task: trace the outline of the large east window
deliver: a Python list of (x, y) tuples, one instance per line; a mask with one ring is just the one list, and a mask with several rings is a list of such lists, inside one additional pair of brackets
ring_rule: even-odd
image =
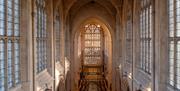
[(47, 30), (46, 26), (47, 20), (47, 15), (45, 9), (45, 0), (36, 0), (37, 11), (36, 14), (36, 30), (35, 34), (36, 42), (36, 52), (37, 68), (37, 73), (39, 73), (47, 68), (47, 48), (48, 50), (47, 46), (48, 48), (47, 43), (48, 39), (47, 38)]
[(152, 52), (153, 48), (152, 47), (153, 43), (152, 40), (153, 42), (152, 37), (152, 9), (151, 0), (141, 0), (141, 6), (140, 21), (140, 68), (145, 72), (149, 74), (151, 74), (152, 70)]
[(168, 10), (169, 14), (169, 84), (175, 88), (179, 90), (180, 90), (180, 1), (178, 0), (167, 0), (169, 1), (168, 6), (169, 6)]
[(0, 91), (6, 91), (11, 88), (14, 87), (20, 83), (20, 45), (19, 40), (20, 42), (20, 0), (0, 0)]
[(84, 52), (83, 57), (84, 59), (83, 64), (86, 65), (98, 65), (102, 64), (102, 41), (101, 43), (102, 39), (102, 34), (100, 25), (90, 24), (89, 24), (85, 26), (84, 37)]

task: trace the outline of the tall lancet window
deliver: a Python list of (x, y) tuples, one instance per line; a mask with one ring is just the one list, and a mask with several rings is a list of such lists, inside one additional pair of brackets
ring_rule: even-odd
[(140, 21), (140, 68), (145, 72), (149, 74), (153, 73), (152, 72), (152, 63), (153, 59), (151, 58), (153, 58), (152, 53), (153, 55), (153, 37), (152, 22), (152, 7), (151, 0), (141, 0), (141, 6)]
[(83, 53), (84, 59), (83, 64), (86, 65), (94, 65), (101, 64), (102, 62), (102, 57), (101, 59), (102, 53), (102, 31), (100, 25), (88, 24), (90, 25), (86, 25), (85, 27), (84, 36), (84, 55)]
[(168, 0), (168, 4), (169, 10), (168, 8), (169, 16), (169, 84), (174, 88), (180, 90), (180, 1), (178, 0)]
[(55, 43), (56, 43), (55, 45), (56, 47), (55, 46), (56, 50), (55, 48), (56, 58), (56, 62), (60, 62), (60, 45), (61, 47), (60, 42), (61, 35), (60, 32), (60, 16), (58, 16), (60, 15), (56, 16), (55, 25), (55, 36), (56, 34), (55, 39)]
[(47, 40), (47, 27), (46, 29), (47, 25), (46, 27), (47, 19), (47, 15), (45, 9), (45, 0), (36, 0), (36, 9), (37, 7), (36, 14), (36, 30), (35, 34), (36, 42), (36, 55), (37, 73), (39, 73), (47, 68), (47, 48), (48, 50), (47, 42), (48, 38)]
[(20, 83), (20, 48), (19, 50), (20, 44), (19, 45), (20, 37), (20, 0), (0, 0), (0, 91), (9, 91), (7, 90), (15, 86)]
[(133, 35), (132, 37), (133, 32), (132, 34), (132, 28), (131, 17), (129, 14), (129, 20), (128, 18), (126, 25), (127, 23), (126, 30), (126, 61), (127, 63), (131, 63), (132, 61), (132, 53), (133, 43), (132, 39)]

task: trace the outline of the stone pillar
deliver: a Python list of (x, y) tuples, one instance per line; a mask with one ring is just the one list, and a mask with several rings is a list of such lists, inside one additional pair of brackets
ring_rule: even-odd
[(155, 52), (154, 69), (155, 73), (154, 71), (153, 91), (170, 91), (167, 88), (168, 77), (169, 73), (168, 72), (168, 68), (166, 67), (169, 67), (168, 62), (169, 61), (168, 58), (168, 1), (166, 0), (153, 0), (154, 2), (155, 9), (154, 10), (153, 15), (155, 15), (154, 23), (155, 35)]
[(33, 83), (34, 85), (33, 78), (33, 53), (32, 49), (33, 51), (32, 39), (33, 41), (32, 36), (32, 17), (34, 14), (32, 10), (32, 5), (33, 1), (31, 0), (21, 0), (21, 9), (20, 9), (21, 11), (20, 20), (21, 18), (20, 23), (21, 21), (20, 28), (20, 39), (21, 37), (20, 41), (21, 45), (20, 47), (21, 51), (20, 53), (21, 57), (20, 55), (20, 60), (21, 66), (20, 66), (21, 71), (20, 69), (21, 75), (21, 81), (22, 89), (17, 91), (33, 91)]

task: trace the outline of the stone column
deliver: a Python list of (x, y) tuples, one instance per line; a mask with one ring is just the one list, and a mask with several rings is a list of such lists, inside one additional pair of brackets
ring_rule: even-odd
[[(33, 80), (33, 53), (32, 49), (33, 51), (32, 30), (32, 18), (34, 14), (32, 10), (32, 6), (33, 0), (21, 0), (21, 7), (20, 11), (21, 9), (20, 22), (21, 22), (20, 29), (20, 44), (21, 42), (20, 49), (21, 49), (20, 54), (21, 55), (20, 58), (20, 63), (21, 63), (20, 65), (21, 69), (20, 67), (21, 76), (22, 91), (33, 91), (33, 83), (34, 85)], [(21, 91), (21, 90), (17, 90), (20, 91)]]

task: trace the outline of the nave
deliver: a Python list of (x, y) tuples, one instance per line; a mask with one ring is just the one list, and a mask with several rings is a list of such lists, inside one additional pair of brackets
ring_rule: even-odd
[(0, 0), (0, 91), (180, 91), (180, 0)]

